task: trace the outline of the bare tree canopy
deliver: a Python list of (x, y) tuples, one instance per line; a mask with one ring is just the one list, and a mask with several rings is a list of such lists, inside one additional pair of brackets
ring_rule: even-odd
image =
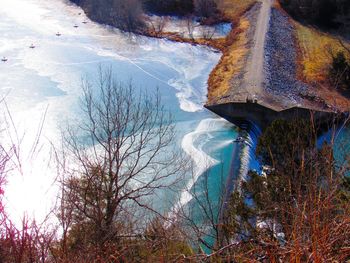
[(145, 26), (143, 15), (142, 3), (138, 0), (113, 0), (112, 4), (111, 15), (113, 22), (114, 20), (114, 25), (123, 30), (129, 32), (141, 32)]
[(65, 137), (65, 146), (68, 156), (72, 156), (72, 161), (78, 169), (70, 170), (62, 181), (62, 212), (66, 213), (62, 221), (69, 219), (69, 223), (83, 225), (82, 222), (86, 223), (89, 238), (94, 243), (102, 243), (124, 233), (120, 233), (118, 225), (134, 221), (134, 215), (131, 206), (136, 206), (152, 210), (151, 204), (147, 203), (147, 198), (159, 189), (167, 187), (176, 181), (179, 177), (179, 170), (176, 164), (180, 159), (176, 151), (169, 151), (174, 138), (174, 126), (171, 121), (171, 117), (162, 106), (159, 94), (151, 95), (136, 90), (131, 83), (126, 84), (114, 80), (112, 69), (106, 70), (100, 69), (97, 86), (87, 81), (83, 81), (83, 108), (85, 115), (83, 123), (69, 127)]
[(194, 0), (195, 13), (199, 16), (202, 17), (208, 18), (214, 16), (214, 15), (217, 11), (217, 8), (216, 1), (212, 0)]
[(72, 2), (77, 4), (83, 8), (86, 13), (91, 19), (100, 23), (107, 24), (115, 26), (124, 31), (131, 32), (137, 32), (139, 33), (143, 31), (145, 25), (144, 21), (144, 17), (142, 4), (140, 0), (107, 0), (109, 1), (101, 0), (71, 0)]

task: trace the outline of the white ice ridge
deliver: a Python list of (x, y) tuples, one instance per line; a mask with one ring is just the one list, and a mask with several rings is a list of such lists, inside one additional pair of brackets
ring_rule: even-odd
[[(185, 206), (192, 198), (190, 191), (200, 176), (202, 174), (208, 169), (219, 163), (219, 161), (215, 159), (210, 156), (203, 150), (203, 146), (211, 139), (210, 133), (217, 131), (222, 130), (225, 125), (227, 125), (227, 121), (223, 119), (215, 118), (208, 118), (202, 120), (194, 131), (189, 133), (185, 135), (182, 141), (182, 147), (185, 152), (190, 156), (192, 160), (194, 165), (193, 169), (193, 174), (186, 186), (181, 192), (179, 200), (171, 210), (168, 216), (169, 220), (176, 220), (176, 215), (184, 205)], [(206, 135), (206, 139), (202, 138)], [(198, 140), (202, 140), (199, 142)]]

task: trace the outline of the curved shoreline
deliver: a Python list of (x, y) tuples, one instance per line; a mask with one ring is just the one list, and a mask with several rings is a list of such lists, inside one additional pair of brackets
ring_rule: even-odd
[[(232, 27), (230, 31), (226, 37), (214, 39), (202, 39), (181, 37), (178, 33), (166, 32), (158, 33), (150, 31), (138, 32), (137, 34), (142, 36), (167, 40), (178, 43), (185, 43), (193, 45), (206, 46), (204, 47), (212, 48), (218, 51), (222, 52), (222, 54), (219, 61), (209, 73), (208, 84), (208, 91), (211, 91), (210, 83), (214, 83), (211, 79), (215, 73), (215, 71), (221, 70), (221, 68), (226, 67), (225, 63), (222, 63), (224, 57), (227, 56), (230, 51), (230, 46), (234, 44), (237, 40), (237, 38), (240, 33), (240, 29), (237, 27)], [(178, 203), (184, 204), (188, 202), (189, 197), (185, 193), (187, 188), (192, 187), (195, 183), (198, 178), (205, 170), (203, 165), (197, 165), (199, 170), (196, 172), (194, 181), (193, 179), (188, 183), (186, 188), (181, 195), (181, 199)], [(253, 2), (249, 5), (242, 9), (239, 17), (231, 18), (227, 18), (224, 20), (234, 24), (240, 24), (240, 17), (253, 7), (257, 3)], [(198, 132), (198, 129), (202, 122), (201, 122), (194, 132), (186, 135), (183, 139), (182, 144), (184, 143), (184, 140), (192, 140), (188, 137)], [(198, 155), (198, 149), (186, 149), (182, 147), (187, 154), (194, 156), (189, 152), (196, 152)], [(211, 159), (213, 158), (209, 158), (205, 160), (210, 162), (209, 167), (210, 167), (216, 164), (216, 160)], [(204, 162), (204, 158), (200, 157), (201, 160), (198, 162)], [(175, 205), (172, 210), (176, 210), (178, 205)], [(208, 168), (208, 163), (205, 167)], [(80, 8), (84, 8), (80, 6)], [(72, 4), (76, 5), (75, 3)]]
[[(252, 45), (252, 35), (254, 35), (252, 31), (256, 31), (254, 26), (258, 17), (258, 11), (262, 9), (261, 5), (255, 3), (244, 10), (245, 15), (240, 17), (240, 19), (232, 22), (238, 24), (230, 32), (226, 38), (209, 40), (203, 39), (193, 39), (185, 38), (170, 32), (165, 32), (161, 34), (157, 34), (154, 32), (145, 32), (143, 36), (164, 39), (171, 41), (205, 46), (222, 51), (222, 55), (219, 62), (210, 73), (208, 81), (208, 101), (225, 96), (226, 93), (221, 90), (222, 86), (226, 85), (226, 89), (232, 89), (232, 86), (228, 85), (233, 78), (243, 70), (239, 67), (241, 62), (246, 61), (249, 54), (250, 54), (249, 45)], [(297, 114), (300, 116), (309, 116), (309, 110), (304, 108), (288, 110), (282, 113), (276, 112), (268, 105), (261, 105), (245, 101), (246, 96), (244, 95), (244, 100), (240, 103), (218, 104), (215, 102), (205, 107), (232, 123), (239, 126), (248, 120), (263, 128), (274, 119), (282, 116), (288, 118)], [(250, 147), (244, 147), (239, 149), (237, 146), (232, 154), (231, 165), (230, 173), (227, 180), (226, 188), (227, 196), (234, 189), (235, 180), (239, 177), (244, 177), (248, 172), (250, 160)], [(189, 202), (188, 201), (189, 197), (183, 191), (179, 205)], [(235, 57), (236, 60), (232, 61), (231, 56), (236, 50), (237, 46), (242, 49), (240, 55)], [(201, 173), (195, 175), (196, 179), (191, 181), (187, 184), (187, 188), (192, 187), (195, 183)], [(320, 113), (320, 118), (324, 118), (325, 113)], [(214, 87), (219, 87), (218, 91), (213, 92)], [(263, 14), (259, 12), (259, 18)], [(248, 15), (247, 10), (251, 10)], [(266, 12), (267, 7), (263, 8)]]

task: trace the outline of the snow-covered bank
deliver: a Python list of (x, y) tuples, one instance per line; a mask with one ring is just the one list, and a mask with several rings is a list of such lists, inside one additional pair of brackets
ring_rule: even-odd
[(154, 15), (148, 17), (148, 23), (150, 28), (155, 27), (161, 27), (163, 32), (175, 33), (185, 38), (192, 38), (196, 39), (200, 38), (215, 39), (225, 37), (231, 30), (231, 23), (220, 23), (212, 26), (202, 25), (194, 19), (188, 18), (183, 18), (171, 16), (165, 17), (161, 17)]

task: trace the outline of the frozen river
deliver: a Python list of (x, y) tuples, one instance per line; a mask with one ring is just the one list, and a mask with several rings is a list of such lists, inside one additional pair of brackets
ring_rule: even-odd
[[(19, 157), (21, 164), (16, 173), (9, 177), (6, 192), (8, 207), (12, 214), (34, 213), (38, 216), (45, 215), (55, 200), (55, 171), (48, 164), (52, 158), (51, 145), (59, 146), (61, 128), (69, 121), (79, 120), (79, 102), (82, 92), (80, 83), (82, 78), (92, 79), (97, 75), (98, 65), (112, 67), (119, 80), (124, 81), (132, 80), (136, 87), (153, 91), (159, 87), (163, 103), (173, 114), (176, 123), (177, 137), (176, 146), (194, 160), (195, 168), (195, 179), (185, 178), (184, 187), (181, 197), (182, 203), (189, 202), (189, 197), (185, 191), (208, 166), (220, 166), (220, 162), (224, 162), (224, 170), (228, 169), (231, 157), (232, 142), (237, 135), (232, 125), (210, 113), (202, 106), (206, 100), (207, 80), (209, 74), (220, 58), (220, 54), (208, 48), (142, 37), (127, 36), (116, 30), (88, 21), (81, 9), (62, 0), (0, 0), (0, 58), (5, 57), (9, 60), (0, 63), (0, 93), (5, 99), (1, 105), (2, 123), (8, 132), (2, 132), (2, 143), (9, 145), (14, 143), (20, 145)], [(220, 177), (215, 172), (221, 169), (213, 169), (210, 175), (213, 192)], [(171, 203), (163, 202), (164, 209)], [(36, 48), (28, 48), (33, 44)]]

